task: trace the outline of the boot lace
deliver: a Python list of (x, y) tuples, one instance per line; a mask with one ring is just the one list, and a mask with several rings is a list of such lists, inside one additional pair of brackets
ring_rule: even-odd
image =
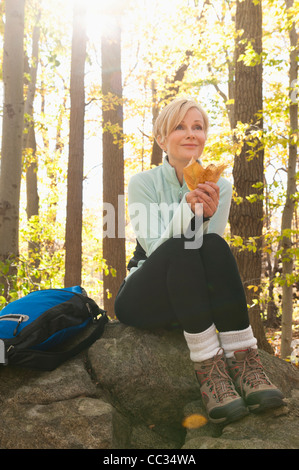
[(202, 374), (202, 378), (199, 378), (201, 385), (205, 383), (210, 387), (210, 391), (214, 390), (216, 395), (216, 401), (222, 402), (226, 397), (236, 396), (236, 392), (231, 378), (226, 370), (226, 365), (224, 359), (223, 354), (217, 353), (210, 362), (208, 362), (202, 367), (202, 371), (197, 371), (198, 376)]
[(240, 367), (239, 373), (240, 375), (240, 386), (243, 393), (243, 384), (251, 385), (251, 388), (255, 388), (260, 385), (272, 385), (264, 371), (261, 363), (256, 351), (251, 349), (246, 356), (245, 359)]

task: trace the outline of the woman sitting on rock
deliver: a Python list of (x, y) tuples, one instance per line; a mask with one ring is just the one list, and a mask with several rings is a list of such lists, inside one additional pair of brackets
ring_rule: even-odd
[(192, 159), (198, 160), (203, 153), (208, 131), (208, 116), (198, 103), (190, 99), (176, 99), (164, 108), (156, 121), (154, 132), (156, 141), (166, 154), (162, 165), (135, 175), (129, 180), (128, 197), (130, 218), (137, 237), (137, 247), (128, 267), (130, 271), (119, 290), (115, 303), (115, 311), (118, 319), (125, 324), (139, 328), (149, 329), (180, 326), (183, 330), (200, 386), (202, 396), (210, 421), (217, 423), (230, 422), (241, 418), (251, 411), (255, 413), (282, 405), (283, 395), (270, 381), (264, 371), (258, 355), (257, 344), (250, 325), (245, 294), (236, 262), (228, 245), (222, 237), (227, 224), (232, 194), (231, 184), (222, 177), (216, 183), (205, 181), (192, 190), (187, 187), (183, 171)]

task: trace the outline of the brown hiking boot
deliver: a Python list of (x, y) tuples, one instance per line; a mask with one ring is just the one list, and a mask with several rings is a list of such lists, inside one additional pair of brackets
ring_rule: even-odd
[(231, 422), (240, 419), (249, 413), (243, 400), (236, 391), (232, 380), (227, 371), (223, 350), (220, 348), (217, 354), (213, 358), (194, 364), (197, 378), (199, 382), (203, 402), (207, 410), (209, 418), (212, 422), (217, 423)]
[(230, 374), (238, 391), (245, 401), (250, 411), (254, 413), (258, 413), (266, 409), (275, 408), (283, 405), (283, 394), (276, 386), (272, 384), (265, 373), (259, 357), (257, 349), (236, 350), (233, 357), (227, 359)]

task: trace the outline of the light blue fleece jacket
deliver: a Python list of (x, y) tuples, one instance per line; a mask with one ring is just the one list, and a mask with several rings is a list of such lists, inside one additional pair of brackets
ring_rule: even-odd
[[(130, 179), (128, 189), (128, 206), (131, 223), (137, 238), (146, 253), (147, 258), (164, 242), (168, 239), (186, 233), (195, 215), (186, 201), (186, 194), (189, 190), (184, 180), (182, 187), (177, 178), (175, 170), (169, 163), (167, 157), (164, 157), (162, 165), (153, 168), (153, 169), (136, 174)], [(232, 187), (231, 183), (221, 177), (217, 183), (220, 189), (220, 194), (219, 205), (216, 212), (209, 220), (204, 222), (202, 228), (203, 234), (210, 233), (216, 233), (222, 236), (226, 227), (228, 219), (232, 195)], [(129, 276), (139, 268), (144, 261), (139, 261), (137, 267), (131, 268)]]

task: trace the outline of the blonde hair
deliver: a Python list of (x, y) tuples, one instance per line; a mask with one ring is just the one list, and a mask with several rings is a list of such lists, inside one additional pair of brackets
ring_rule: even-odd
[(183, 119), (188, 110), (192, 108), (196, 108), (202, 115), (204, 123), (204, 131), (207, 136), (209, 125), (209, 119), (207, 114), (199, 104), (195, 100), (188, 98), (177, 98), (163, 108), (156, 120), (154, 126), (153, 130), (155, 139), (159, 143), (157, 139), (160, 137), (160, 143), (163, 143), (165, 139), (180, 123)]

